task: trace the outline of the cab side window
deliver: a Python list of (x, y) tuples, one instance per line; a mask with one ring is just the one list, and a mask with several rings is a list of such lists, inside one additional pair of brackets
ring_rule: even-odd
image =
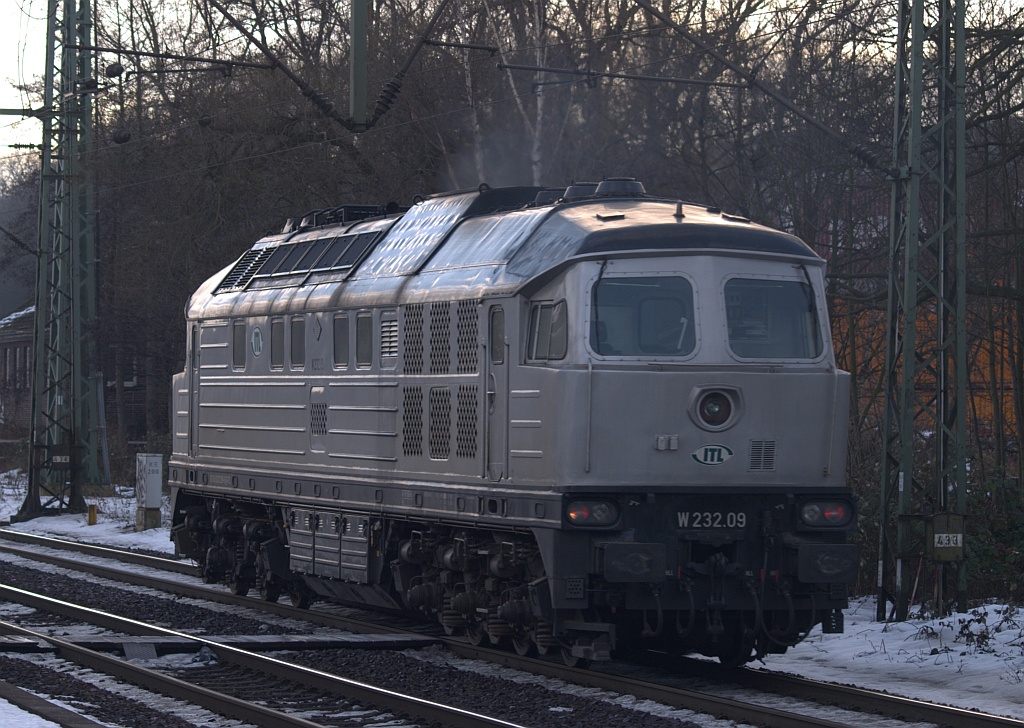
[(542, 303), (534, 304), (531, 311), (528, 352), (528, 358), (532, 360), (559, 360), (566, 357), (568, 341), (567, 306), (565, 300), (555, 303)]

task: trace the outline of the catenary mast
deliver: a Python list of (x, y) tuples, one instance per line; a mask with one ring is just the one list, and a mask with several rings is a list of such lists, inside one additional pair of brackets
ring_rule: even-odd
[(92, 145), (92, 95), (98, 88), (91, 51), (93, 30), (91, 0), (50, 0), (48, 7), (44, 104), (37, 113), (43, 124), (43, 131), (33, 367), (31, 442), (28, 494), (16, 518), (22, 520), (59, 510), (84, 511), (83, 485), (100, 482), (100, 382), (95, 343), (96, 305), (94, 204), (83, 155)]
[(932, 600), (937, 611), (944, 613), (954, 589), (958, 611), (966, 611), (966, 569), (964, 565), (964, 516), (966, 508), (966, 407), (965, 82), (965, 0), (901, 0), (897, 45), (893, 156), (885, 415), (881, 494), (877, 618), (893, 617), (904, 621), (913, 602)]

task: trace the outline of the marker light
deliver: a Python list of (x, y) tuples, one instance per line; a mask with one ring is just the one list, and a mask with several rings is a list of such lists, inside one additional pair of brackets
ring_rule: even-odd
[(800, 513), (800, 517), (804, 524), (814, 527), (843, 526), (848, 524), (852, 518), (853, 508), (846, 502), (809, 502), (802, 505)]
[(593, 500), (579, 500), (568, 503), (566, 510), (566, 516), (570, 524), (578, 526), (591, 527), (613, 525), (618, 519), (618, 512), (616, 507), (612, 502)]

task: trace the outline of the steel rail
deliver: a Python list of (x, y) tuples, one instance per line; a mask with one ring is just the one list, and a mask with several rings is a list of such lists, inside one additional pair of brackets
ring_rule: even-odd
[[(265, 655), (255, 653), (209, 639), (123, 617), (21, 589), (0, 584), (0, 598), (52, 612), (130, 634), (167, 636), (194, 642), (213, 651), (222, 661), (276, 676), (355, 702), (362, 702), (397, 713), (455, 728), (523, 728), (517, 724), (352, 680)], [(318, 724), (275, 711), (269, 720), (264, 720), (264, 708), (207, 689), (78, 645), (5, 622), (0, 622), (0, 629), (43, 639), (57, 647), (61, 654), (74, 661), (158, 692), (187, 700), (232, 717), (267, 726), (288, 725), (314, 727)]]
[(755, 689), (833, 704), (840, 706), (851, 704), (862, 706), (875, 706), (889, 715), (898, 714), (903, 720), (927, 722), (955, 726), (959, 728), (1024, 728), (1024, 720), (994, 715), (951, 706), (941, 706), (923, 701), (880, 693), (860, 688), (835, 684), (797, 676), (770, 672), (749, 668), (740, 668), (732, 677), (738, 684)]
[[(850, 710), (873, 711), (898, 719), (910, 719), (961, 728), (1024, 728), (1024, 720), (958, 708), (852, 687), (752, 669), (728, 670), (709, 662), (706, 677), (733, 682), (752, 688), (835, 706), (849, 706)], [(468, 659), (481, 659), (524, 671), (560, 679), (585, 687), (594, 687), (614, 692), (625, 692), (669, 705), (741, 720), (770, 728), (795, 726), (795, 714), (783, 713), (776, 720), (765, 707), (753, 706), (753, 712), (738, 711), (746, 718), (729, 716), (719, 699), (709, 700), (702, 709), (699, 700), (711, 697), (700, 693), (590, 670), (569, 668), (559, 663), (484, 647), (474, 647), (457, 638), (438, 637), (452, 652)], [(281, 616), (360, 633), (404, 632), (408, 630), (363, 620), (234, 595), (219, 587), (188, 585), (92, 564), (86, 564), (55, 556), (30, 552), (0, 544), (0, 551), (7, 551), (115, 580), (129, 581), (185, 596), (262, 610)], [(0, 529), (0, 542), (15, 533), (19, 541), (62, 548), (68, 545), (79, 551), (109, 558), (121, 558), (118, 550), (64, 541)], [(155, 557), (144, 557), (152, 560), (146, 564), (163, 569), (162, 563), (181, 563)], [(128, 552), (135, 564), (140, 555)], [(819, 721), (808, 725), (826, 725)]]
[[(10, 553), (24, 558), (136, 586), (142, 586), (184, 597), (234, 606), (248, 607), (286, 618), (295, 619), (330, 627), (342, 627), (352, 632), (362, 633), (403, 632), (407, 630), (366, 623), (342, 621), (341, 617), (307, 609), (302, 609), (278, 602), (270, 602), (232, 594), (223, 587), (174, 581), (104, 565), (85, 562), (66, 557), (34, 551), (23, 547), (0, 543), (0, 552)], [(126, 552), (132, 557), (131, 563), (159, 569), (165, 568), (160, 564), (169, 560)], [(77, 548), (73, 550), (104, 558), (118, 558), (110, 555), (115, 549), (104, 548), (102, 553), (92, 549), (86, 550)], [(35, 544), (51, 548), (60, 548), (56, 539), (48, 538)], [(196, 576), (195, 566), (189, 566), (187, 573)], [(6, 533), (0, 533), (0, 539), (7, 538)], [(74, 542), (66, 542), (78, 546), (83, 546)], [(174, 568), (174, 573), (183, 573)], [(146, 562), (139, 559), (151, 559)]]
[(148, 690), (175, 698), (231, 718), (260, 726), (293, 726), (297, 728), (323, 728), (320, 724), (228, 696), (123, 660), (119, 658), (92, 650), (62, 639), (34, 631), (8, 622), (0, 621), (0, 632), (21, 635), (41, 640), (55, 647), (62, 658), (104, 674), (110, 675)]
[(75, 552), (159, 569), (193, 576), (197, 573), (194, 564), (178, 560), (103, 546), (20, 532), (12, 529), (0, 528), (0, 539), (33, 545), (48, 546), (58, 550)]
[[(449, 646), (455, 653), (471, 659), (481, 659), (589, 687), (595, 687), (619, 693), (624, 692), (670, 705), (738, 722), (773, 728), (851, 728), (851, 724), (811, 717), (702, 693), (571, 668), (557, 663), (534, 658), (523, 658), (499, 651), (473, 647), (453, 641)], [(82, 619), (107, 629), (142, 636), (163, 635), (192, 640), (213, 650), (224, 661), (266, 673), (284, 666), (301, 671), (301, 675), (281, 675), (285, 679), (290, 679), (323, 691), (338, 694), (338, 680), (346, 687), (343, 697), (386, 707), (397, 712), (410, 713), (409, 706), (388, 704), (375, 689), (360, 683), (202, 638), (55, 599), (47, 596), (0, 584), (0, 598), (76, 619)], [(512, 726), (505, 722), (462, 722), (445, 713), (436, 714), (417, 705), (416, 715), (456, 728), (478, 728), (482, 726)], [(211, 704), (199, 703), (199, 698), (212, 699), (209, 695), (186, 699), (214, 710)], [(104, 667), (96, 668), (134, 682), (131, 678)], [(177, 697), (183, 697), (144, 683), (147, 688)], [(7, 627), (7, 623), (0, 622), (0, 633)], [(97, 653), (105, 660), (120, 660)], [(74, 646), (77, 653), (88, 648)], [(245, 720), (257, 722), (250, 714)], [(436, 705), (428, 701), (422, 701), (429, 706)]]
[[(471, 646), (456, 638), (441, 639), (453, 653), (471, 659), (479, 659), (587, 687), (595, 687), (614, 692), (631, 694), (673, 706), (767, 728), (850, 728), (849, 725), (708, 695), (695, 691), (669, 687), (586, 670), (570, 668), (557, 662), (517, 655), (500, 650)], [(84, 563), (67, 558), (0, 543), (0, 550), (70, 569), (83, 570), (98, 576), (145, 586), (199, 599), (209, 599), (222, 603), (266, 610), (278, 615), (313, 621), (323, 625), (343, 628), (355, 632), (405, 632), (398, 628), (384, 628), (376, 623), (345, 617), (320, 613), (234, 595), (220, 588), (189, 585), (95, 564)], [(105, 613), (99, 613), (93, 618), (102, 626), (131, 634), (152, 635), (160, 632), (137, 632), (138, 627), (109, 619)], [(55, 610), (58, 605), (46, 606), (48, 598), (33, 600), (27, 595), (20, 599), (37, 608)], [(51, 548), (58, 547), (51, 538), (43, 544)], [(5, 596), (5, 589), (0, 585), (0, 597)], [(108, 557), (111, 549), (102, 554)]]
[(0, 679), (0, 698), (25, 711), (56, 724), (62, 728), (107, 728), (106, 726), (60, 705), (48, 701), (37, 695), (5, 681)]
[(710, 695), (699, 691), (673, 687), (613, 674), (578, 668), (570, 668), (557, 662), (484, 648), (475, 648), (465, 644), (455, 643), (447, 645), (453, 652), (469, 659), (482, 659), (516, 669), (557, 679), (584, 687), (590, 687), (650, 700), (666, 705), (714, 716), (718, 718), (765, 728), (857, 728), (857, 724), (839, 722), (737, 700)]

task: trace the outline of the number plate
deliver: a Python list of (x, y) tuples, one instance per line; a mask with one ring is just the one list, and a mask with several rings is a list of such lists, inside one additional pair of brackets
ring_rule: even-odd
[(963, 535), (959, 533), (934, 533), (934, 547), (939, 548), (959, 548), (963, 546)]
[(747, 527), (747, 514), (743, 512), (731, 511), (682, 511), (677, 513), (678, 528), (690, 529), (743, 528)]

